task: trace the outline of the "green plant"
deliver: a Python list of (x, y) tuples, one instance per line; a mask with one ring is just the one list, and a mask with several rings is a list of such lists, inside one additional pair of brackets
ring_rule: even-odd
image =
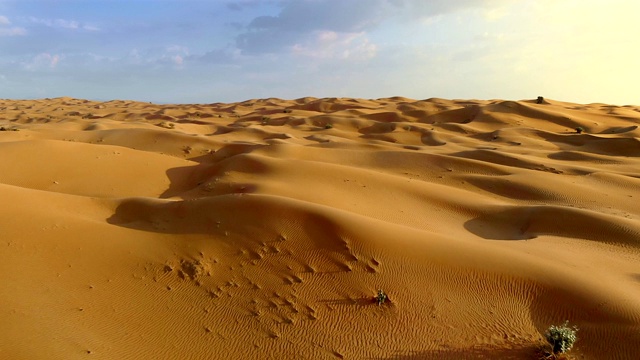
[(375, 300), (379, 306), (383, 304), (389, 300), (387, 295), (383, 290), (379, 289), (377, 294), (374, 299), (376, 299)]
[(576, 133), (580, 134), (585, 131), (584, 128), (580, 127), (576, 127), (575, 129)]
[(555, 325), (551, 325), (547, 330), (545, 334), (546, 341), (552, 346), (552, 353), (557, 354), (564, 353), (570, 350), (573, 346), (577, 339), (576, 333), (579, 329), (575, 326), (571, 327), (568, 326), (568, 320), (564, 324), (559, 326)]
[(330, 129), (334, 127), (333, 126), (332, 124), (326, 124), (324, 128), (326, 129)]

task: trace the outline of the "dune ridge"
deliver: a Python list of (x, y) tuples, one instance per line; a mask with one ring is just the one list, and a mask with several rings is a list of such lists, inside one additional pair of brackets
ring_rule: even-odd
[[(640, 106), (577, 104), (547, 99), (540, 105), (535, 101), (415, 99), (400, 97), (377, 99), (325, 98), (253, 99), (231, 104), (157, 104), (119, 100), (100, 102), (65, 97), (35, 100), (0, 100), (0, 192), (3, 205), (0, 215), (0, 268), (4, 275), (0, 293), (0, 359), (206, 359), (219, 358), (286, 359), (534, 359), (546, 327), (568, 320), (580, 328), (572, 357), (583, 359), (636, 359), (640, 341)], [(372, 301), (377, 289), (384, 289), (392, 302), (379, 307)]]

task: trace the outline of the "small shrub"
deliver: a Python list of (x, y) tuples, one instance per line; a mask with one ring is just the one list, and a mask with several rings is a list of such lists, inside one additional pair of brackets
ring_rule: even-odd
[(575, 130), (577, 134), (580, 134), (584, 132), (585, 131), (584, 128), (580, 127), (576, 127)]
[(326, 124), (324, 128), (327, 129), (332, 129), (333, 127), (333, 125), (331, 124)]
[(575, 326), (571, 327), (568, 326), (568, 320), (563, 325), (557, 326), (552, 324), (545, 333), (545, 337), (548, 343), (552, 346), (552, 350), (553, 354), (557, 354), (564, 353), (570, 350), (573, 346), (577, 339), (576, 333), (579, 329)]
[(379, 306), (383, 304), (389, 300), (387, 295), (383, 290), (379, 289), (378, 292), (377, 296), (375, 296), (375, 300)]
[(544, 100), (545, 99), (541, 96), (538, 96), (536, 102), (538, 104), (543, 104)]

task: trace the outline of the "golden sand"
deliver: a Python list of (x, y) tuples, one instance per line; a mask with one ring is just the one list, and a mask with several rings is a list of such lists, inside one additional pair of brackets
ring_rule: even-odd
[[(415, 100), (396, 97), (372, 100), (340, 98), (263, 99), (231, 104), (161, 105), (129, 101), (97, 102), (67, 98), (26, 101), (0, 100), (0, 210), (0, 359), (533, 359), (548, 326), (568, 322), (580, 328), (572, 356), (582, 359), (638, 359), (640, 348), (640, 107), (544, 101)], [(380, 288), (392, 301), (379, 306), (372, 300)]]

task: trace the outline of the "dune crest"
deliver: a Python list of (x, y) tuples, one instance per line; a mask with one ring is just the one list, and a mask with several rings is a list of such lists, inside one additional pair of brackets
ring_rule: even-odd
[[(210, 359), (214, 358), (261, 359), (533, 359), (547, 327), (568, 320), (580, 328), (573, 356), (586, 359), (635, 359), (640, 343), (640, 107), (527, 100), (365, 99), (334, 98), (254, 99), (232, 104), (156, 104), (119, 100), (100, 102), (65, 97), (39, 100), (0, 100), (0, 197), (0, 248), (3, 285), (0, 289), (1, 359)], [(381, 288), (391, 301), (379, 307), (373, 299)]]

